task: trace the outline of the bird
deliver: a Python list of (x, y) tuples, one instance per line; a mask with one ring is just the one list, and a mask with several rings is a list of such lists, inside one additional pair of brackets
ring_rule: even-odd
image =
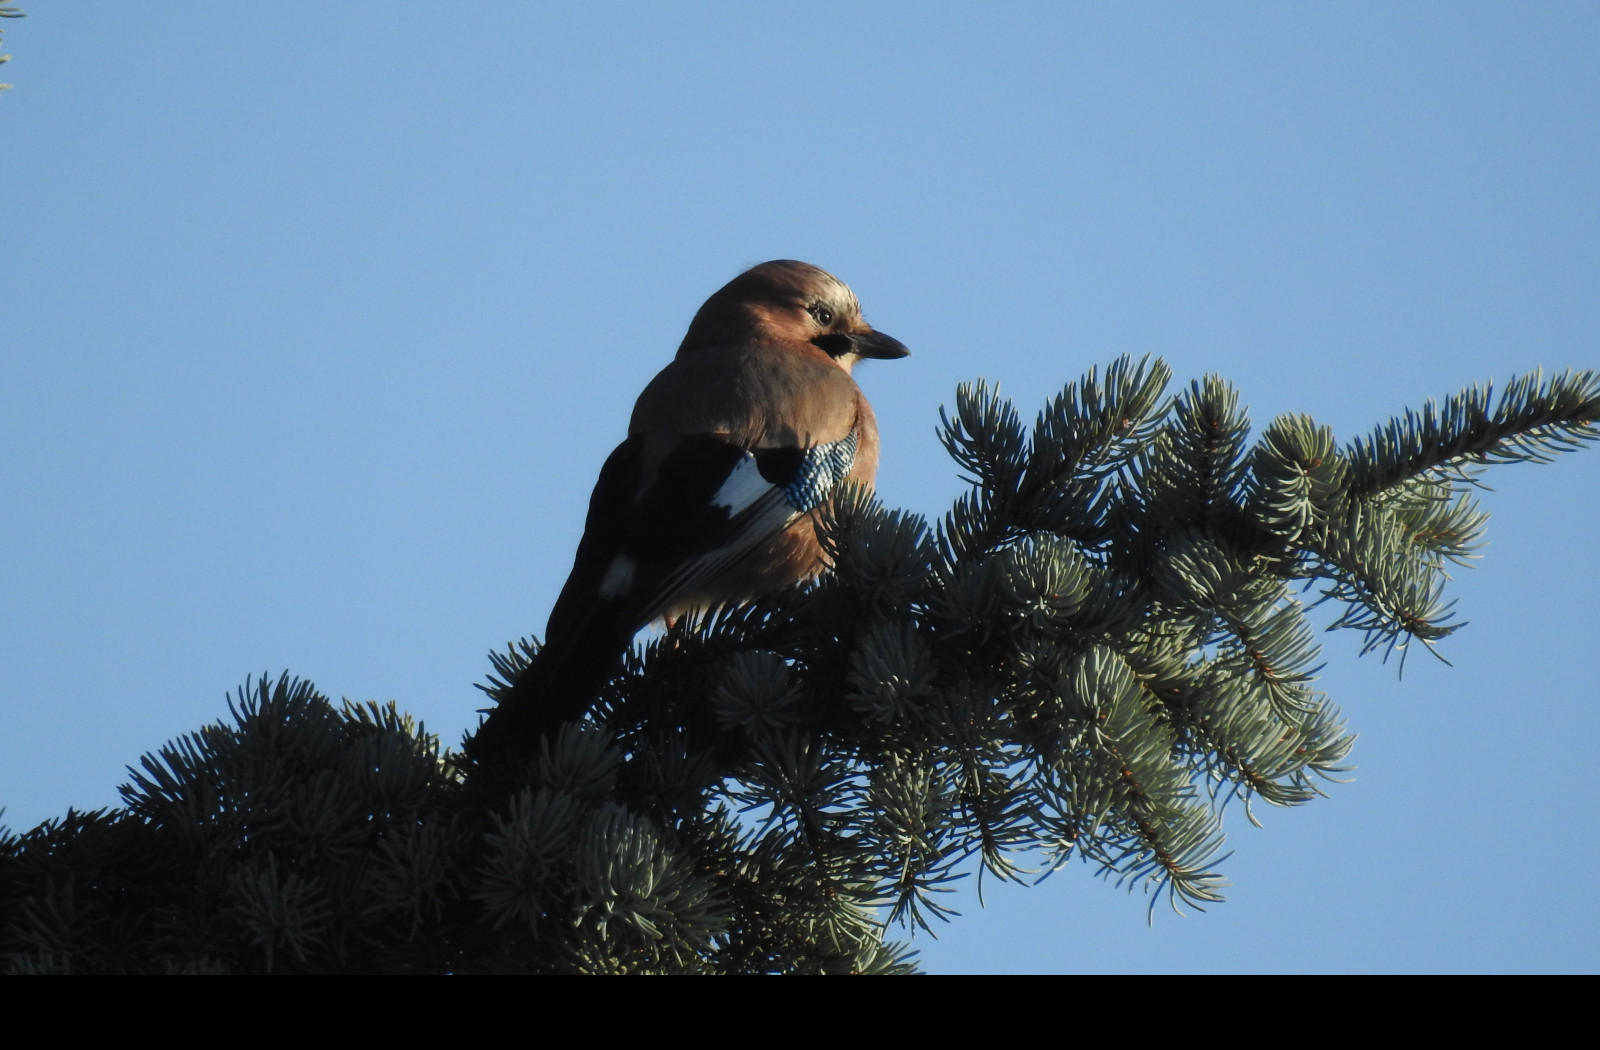
[(634, 406), (626, 439), (607, 458), (594, 489), (573, 567), (551, 611), (543, 644), (490, 712), (466, 748), (475, 761), (528, 751), (561, 726), (582, 717), (616, 669), (638, 631), (654, 621), (754, 599), (816, 574), (828, 564), (816, 533), (816, 516), (842, 482), (872, 486), (880, 454), (875, 415), (851, 372), (862, 359), (903, 359), (910, 350), (864, 322), (858, 298), (844, 282), (814, 265), (779, 259), (748, 268), (716, 292), (697, 310), (672, 361), (648, 384)]

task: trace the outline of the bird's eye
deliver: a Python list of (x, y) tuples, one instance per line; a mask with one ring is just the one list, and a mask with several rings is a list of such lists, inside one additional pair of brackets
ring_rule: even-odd
[(819, 326), (825, 327), (829, 326), (833, 322), (834, 316), (833, 312), (827, 306), (820, 304), (814, 304), (808, 309), (812, 316)]

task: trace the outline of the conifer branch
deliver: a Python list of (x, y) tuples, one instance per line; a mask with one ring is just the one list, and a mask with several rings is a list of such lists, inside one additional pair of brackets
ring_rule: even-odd
[[(229, 703), (230, 720), (179, 738), (132, 769), (121, 810), (68, 816), (0, 841), (0, 959), (19, 972), (909, 972), (912, 953), (884, 938), (888, 924), (926, 931), (954, 916), (949, 890), (974, 867), (1010, 880), (1082, 859), (1106, 878), (1182, 909), (1221, 901), (1226, 804), (1302, 805), (1340, 772), (1353, 740), (1337, 708), (1314, 688), (1319, 656), (1307, 614), (1289, 586), (1320, 583), (1340, 626), (1365, 632), (1367, 649), (1437, 643), (1454, 629), (1445, 566), (1473, 557), (1486, 521), (1468, 489), (1487, 462), (1541, 460), (1593, 438), (1600, 377), (1588, 372), (1516, 379), (1497, 400), (1478, 388), (1394, 422), (1341, 452), (1330, 431), (1299, 415), (1275, 419), (1254, 442), (1233, 388), (1210, 376), (1167, 400), (1165, 364), (1124, 359), (1063, 389), (1026, 431), (1016, 410), (984, 383), (962, 388), (940, 437), (971, 483), (936, 527), (847, 489), (818, 518), (832, 573), (739, 607), (685, 618), (628, 655), (583, 721), (562, 727), (529, 753), (473, 765), (389, 705), (335, 705), (290, 676), (248, 682)], [(487, 695), (499, 699), (539, 647), (526, 639), (492, 655)]]
[(1600, 435), (1594, 424), (1600, 420), (1600, 370), (1567, 370), (1544, 382), (1542, 369), (1514, 378), (1495, 399), (1492, 385), (1473, 385), (1439, 403), (1428, 401), (1420, 411), (1409, 411), (1352, 443), (1348, 453), (1351, 464), (1350, 495), (1356, 499), (1368, 497), (1414, 478), (1435, 478), (1452, 482), (1472, 480), (1484, 465), (1495, 462), (1549, 462), (1556, 454), (1574, 449)]

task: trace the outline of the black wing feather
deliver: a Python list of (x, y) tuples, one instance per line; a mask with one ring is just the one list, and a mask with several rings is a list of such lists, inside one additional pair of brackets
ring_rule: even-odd
[[(690, 436), (662, 461), (651, 484), (640, 493), (642, 438), (634, 435), (609, 456), (596, 485), (573, 569), (551, 613), (546, 642), (479, 730), (469, 747), (474, 757), (528, 747), (540, 736), (584, 713), (638, 630), (743, 561), (825, 498), (832, 486), (850, 473), (857, 442), (853, 433), (844, 440), (817, 447), (747, 450), (716, 435)], [(602, 597), (603, 587), (621, 558), (632, 560), (626, 586), (612, 597)]]

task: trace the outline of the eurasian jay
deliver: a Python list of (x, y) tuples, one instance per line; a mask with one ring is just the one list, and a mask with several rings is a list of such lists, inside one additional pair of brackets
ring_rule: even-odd
[(854, 293), (834, 276), (809, 264), (783, 259), (751, 267), (710, 297), (695, 315), (674, 359), (648, 385), (634, 407), (627, 438), (607, 459), (594, 490), (575, 563), (550, 615), (545, 643), (468, 745), (474, 757), (524, 749), (589, 707), (639, 629), (658, 619), (751, 599), (816, 574), (827, 564), (815, 532), (814, 514), (843, 480), (872, 485), (880, 446), (873, 412), (850, 373), (858, 359), (906, 357), (902, 343), (867, 326)]

